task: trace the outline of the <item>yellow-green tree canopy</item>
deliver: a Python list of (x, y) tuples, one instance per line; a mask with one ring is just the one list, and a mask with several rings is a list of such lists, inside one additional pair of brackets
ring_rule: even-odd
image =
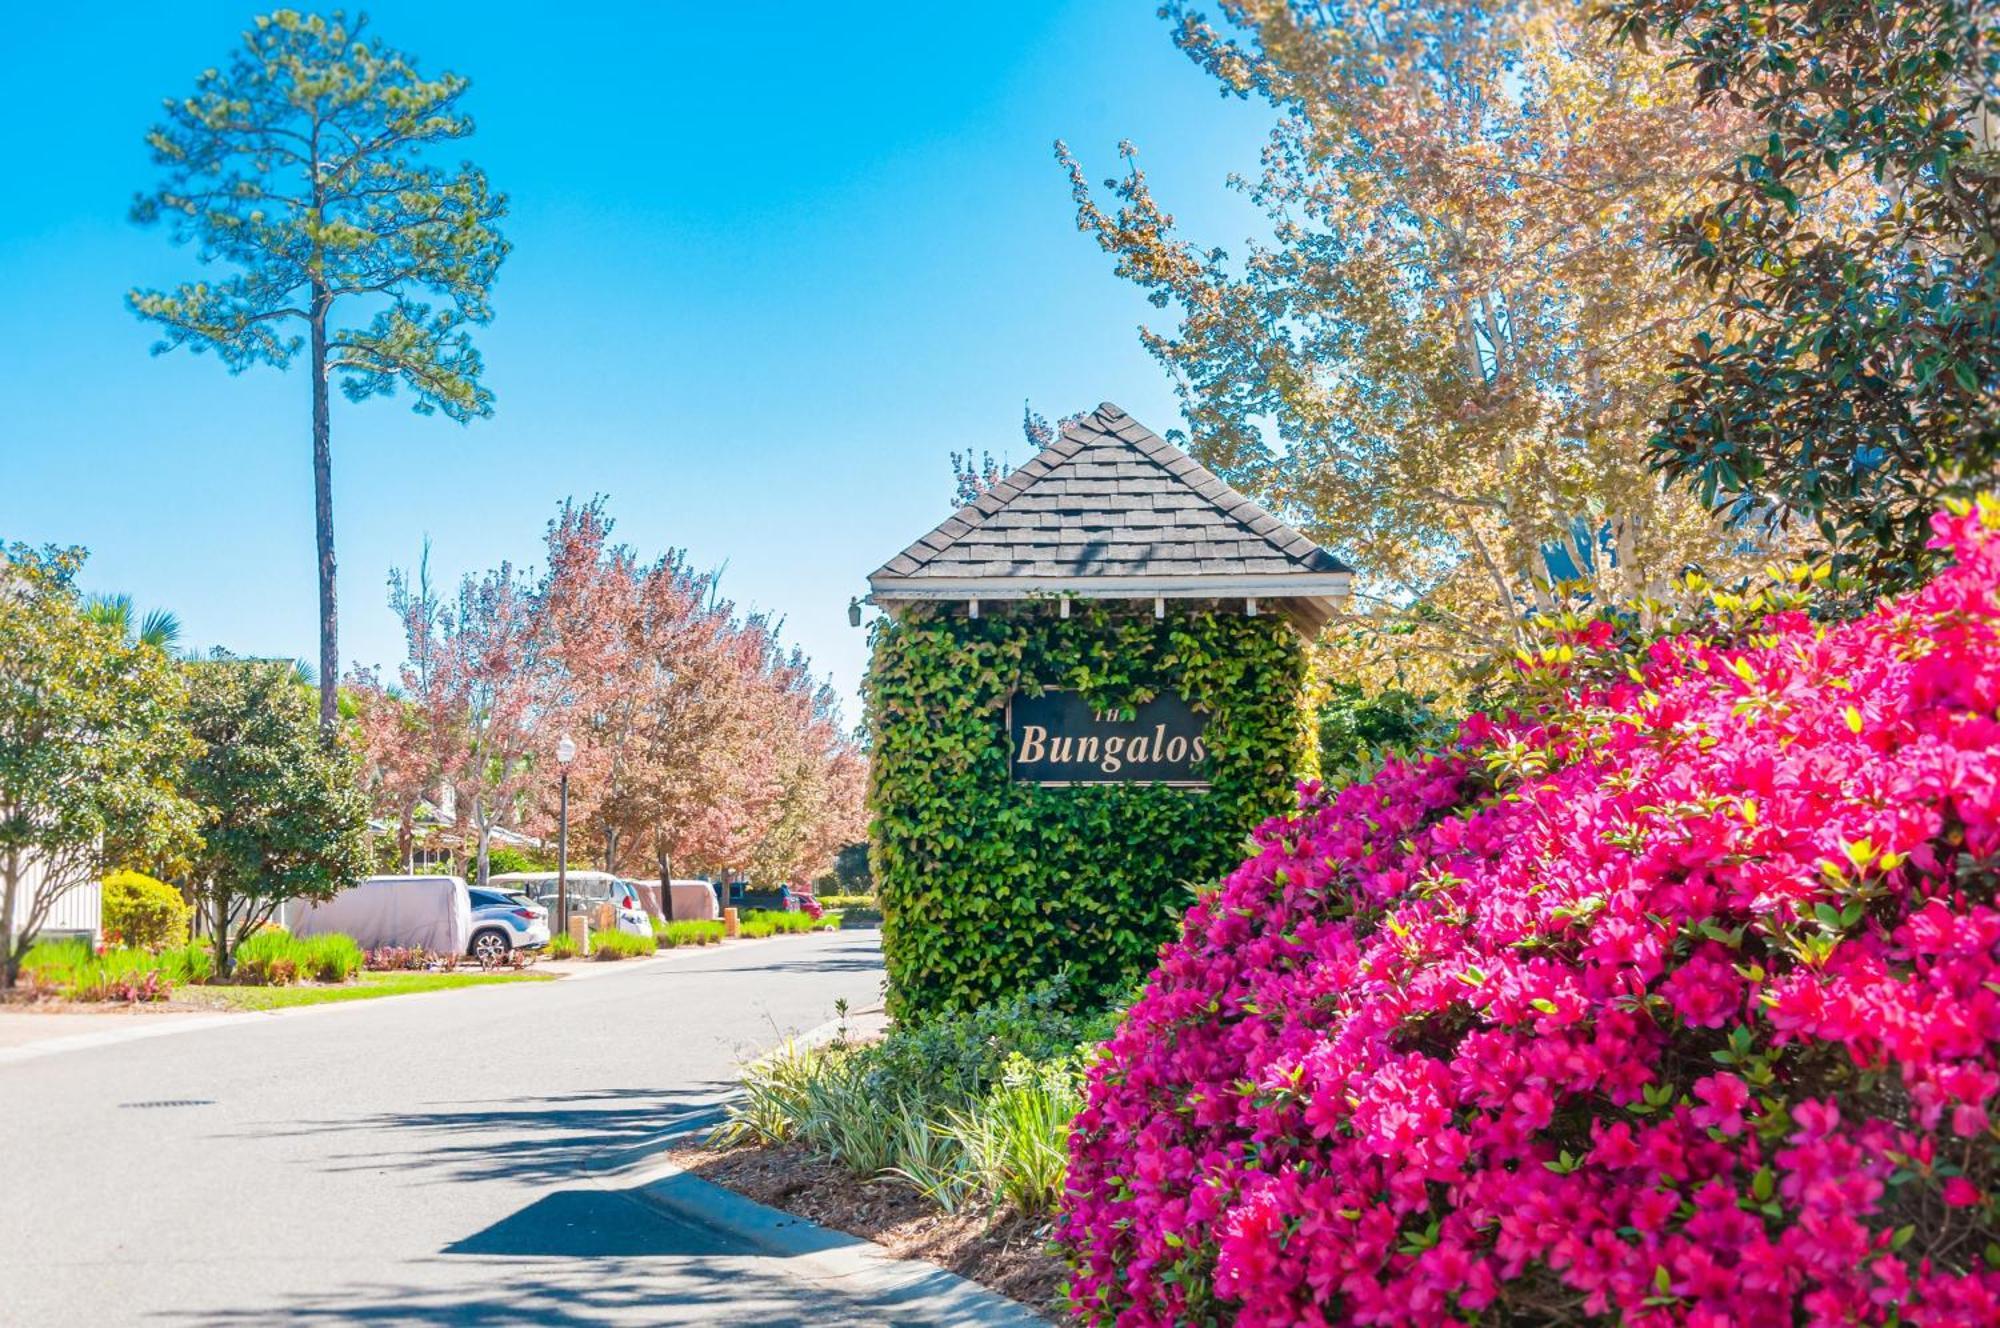
[(1065, 147), (1080, 223), (1179, 325), (1144, 337), (1181, 389), (1195, 453), (1361, 569), (1363, 598), (1398, 610), (1391, 654), (1438, 684), (1458, 665), (1516, 646), (1525, 616), (1554, 602), (1550, 582), (1577, 577), (1600, 599), (1663, 593), (1685, 565), (1724, 566), (1735, 542), (1712, 510), (1683, 492), (1663, 492), (1646, 447), (1667, 388), (1666, 361), (1705, 317), (1703, 294), (1654, 244), (1657, 228), (1700, 196), (1706, 173), (1727, 154), (1738, 124), (1726, 108), (1694, 109), (1689, 83), (1658, 59), (1593, 30), (1582, 7), (1560, 0), (1503, 4), (1341, 0), (1305, 5), (1225, 0), (1216, 19), (1169, 3), (1175, 40), (1232, 95), (1266, 98), (1279, 115), (1257, 177), (1241, 185), (1269, 214), (1271, 230), (1238, 258), (1183, 238), (1125, 144), (1126, 171), (1100, 194)]
[(185, 688), (175, 665), (161, 650), (91, 617), (72, 583), (84, 557), (80, 550), (36, 550), (16, 545), (0, 550), (0, 987), (13, 985), (20, 960), (63, 896), (98, 880), (123, 850), (170, 858), (197, 841), (201, 810), (174, 790), (179, 763), (200, 749), (182, 721)]

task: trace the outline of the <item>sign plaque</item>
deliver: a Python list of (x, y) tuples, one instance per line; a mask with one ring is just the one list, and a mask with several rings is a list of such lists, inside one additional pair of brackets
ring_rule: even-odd
[(1007, 710), (1012, 778), (1017, 782), (1053, 785), (1124, 783), (1155, 783), (1197, 788), (1208, 788), (1205, 736), (1207, 714), (1192, 709), (1177, 693), (1161, 692), (1153, 700), (1136, 707), (1133, 718), (1127, 720), (1121, 711), (1095, 711), (1076, 692), (1051, 690), (1038, 697), (1017, 692)]

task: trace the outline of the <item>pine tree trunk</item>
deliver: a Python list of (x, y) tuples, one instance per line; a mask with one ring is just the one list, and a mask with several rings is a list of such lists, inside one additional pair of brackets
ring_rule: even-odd
[(319, 675), (320, 721), (323, 738), (330, 743), (336, 731), (339, 664), (337, 633), (336, 572), (332, 517), (326, 318), (330, 301), (321, 286), (314, 284), (311, 326), (311, 358), (313, 451), (320, 629)]

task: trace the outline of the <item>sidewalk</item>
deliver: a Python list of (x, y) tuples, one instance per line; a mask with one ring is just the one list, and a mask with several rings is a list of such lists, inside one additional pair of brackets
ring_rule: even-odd
[(847, 1306), (879, 1317), (882, 1323), (943, 1328), (1045, 1328), (1049, 1321), (1020, 1304), (967, 1279), (926, 1262), (897, 1258), (873, 1242), (815, 1225), (806, 1219), (760, 1204), (665, 1163), (646, 1172), (648, 1177), (629, 1193), (672, 1218), (732, 1243), (780, 1259), (787, 1275), (825, 1288)]

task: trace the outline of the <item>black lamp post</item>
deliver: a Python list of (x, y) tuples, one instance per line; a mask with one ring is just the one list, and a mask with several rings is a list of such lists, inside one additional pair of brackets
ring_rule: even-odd
[(569, 931), (569, 918), (567, 906), (567, 884), (568, 768), (577, 751), (576, 743), (566, 732), (558, 740), (555, 751), (560, 773), (559, 781), (558, 894), (557, 900), (559, 925), (565, 934)]

